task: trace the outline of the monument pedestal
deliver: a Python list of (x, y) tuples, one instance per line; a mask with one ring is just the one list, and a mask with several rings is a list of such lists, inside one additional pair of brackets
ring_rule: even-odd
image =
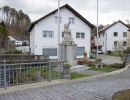
[(63, 60), (67, 61), (69, 64), (73, 65), (75, 61), (76, 55), (76, 49), (77, 45), (74, 43), (71, 32), (71, 31), (68, 23), (67, 26), (65, 23), (64, 28), (64, 39), (60, 45), (60, 59)]
[(74, 44), (74, 41), (63, 41), (62, 44), (60, 44), (61, 58), (61, 60), (65, 60), (66, 61), (70, 64), (72, 65), (76, 62), (73, 61), (76, 59), (76, 50), (77, 44)]

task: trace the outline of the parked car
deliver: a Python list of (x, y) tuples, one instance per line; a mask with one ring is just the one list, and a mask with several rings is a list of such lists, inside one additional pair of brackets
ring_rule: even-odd
[(97, 54), (103, 54), (103, 51), (101, 50), (96, 51), (99, 53)]

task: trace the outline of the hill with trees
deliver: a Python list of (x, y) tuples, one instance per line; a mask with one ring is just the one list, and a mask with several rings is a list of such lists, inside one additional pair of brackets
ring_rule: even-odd
[(21, 10), (19, 10), (19, 11), (14, 8), (12, 8), (8, 6), (3, 6), (5, 7), (1, 7), (0, 10), (0, 48), (8, 48), (7, 45), (8, 47), (7, 43), (8, 45), (7, 41), (8, 43), (8, 36), (11, 35), (19, 35), (28, 36), (28, 29), (30, 25), (31, 21), (28, 15), (26, 14)]

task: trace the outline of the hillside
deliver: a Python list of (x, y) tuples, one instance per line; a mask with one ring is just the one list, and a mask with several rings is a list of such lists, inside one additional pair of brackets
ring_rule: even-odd
[(2, 50), (6, 51), (8, 50), (13, 46), (10, 46), (10, 43), (8, 41), (8, 36), (14, 36), (16, 37), (29, 39), (28, 29), (30, 25), (31, 21), (28, 15), (26, 14), (21, 10), (18, 11), (14, 8), (12, 8), (8, 6), (3, 6), (5, 7), (0, 8), (0, 51), (4, 51)]

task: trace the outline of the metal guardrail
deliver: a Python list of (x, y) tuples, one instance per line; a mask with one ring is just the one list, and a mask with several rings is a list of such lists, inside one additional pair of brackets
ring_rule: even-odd
[(46, 80), (50, 81), (56, 79), (63, 78), (63, 68), (65, 61), (59, 61), (61, 62), (56, 61), (54, 62), (38, 62), (26, 63), (10, 64), (6, 64), (0, 65), (0, 87), (5, 87), (5, 88), (9, 86), (19, 85), (24, 84), (37, 82), (46, 81)]

